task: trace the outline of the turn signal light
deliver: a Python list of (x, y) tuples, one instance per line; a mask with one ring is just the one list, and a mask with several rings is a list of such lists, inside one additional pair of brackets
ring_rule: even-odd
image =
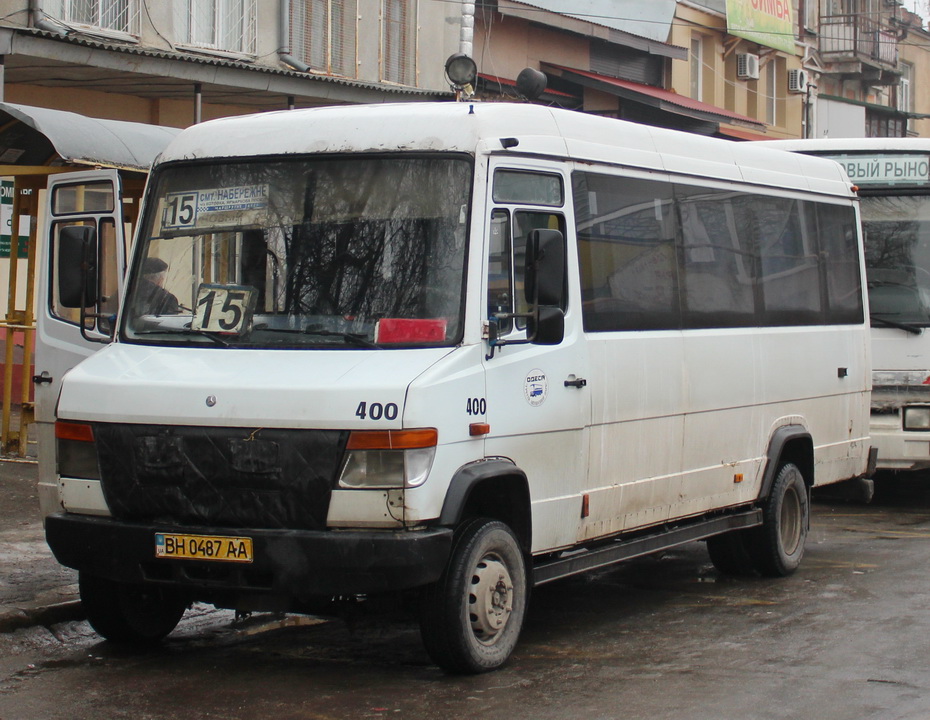
[(68, 440), (72, 440), (84, 442), (94, 442), (93, 426), (87, 424), (61, 421), (55, 422), (55, 435), (57, 439)]

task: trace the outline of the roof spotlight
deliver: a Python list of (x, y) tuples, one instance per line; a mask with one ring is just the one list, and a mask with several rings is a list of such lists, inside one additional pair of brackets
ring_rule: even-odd
[(457, 53), (450, 56), (445, 63), (445, 75), (455, 90), (460, 99), (471, 97), (474, 93), (474, 87), (477, 76), (477, 67), (475, 61), (465, 53)]

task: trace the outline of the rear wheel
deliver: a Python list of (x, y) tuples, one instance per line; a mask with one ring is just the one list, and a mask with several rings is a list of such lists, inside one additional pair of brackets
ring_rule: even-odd
[(476, 519), (467, 523), (457, 532), (449, 562), (441, 579), (424, 592), (420, 623), (422, 639), (428, 653), (434, 662), (449, 673), (480, 673), (498, 668), (508, 660), (516, 644), (523, 624), (528, 594), (525, 562), (516, 538), (508, 526), (501, 522), (487, 519)]
[(78, 576), (82, 606), (93, 629), (108, 641), (130, 644), (148, 644), (157, 642), (170, 633), (178, 624), (189, 603), (185, 595), (173, 588), (147, 584), (126, 584), (82, 573)]
[(786, 462), (779, 468), (769, 496), (763, 506), (763, 525), (752, 531), (752, 541), (749, 547), (757, 570), (763, 575), (771, 577), (788, 576), (800, 566), (809, 527), (810, 502), (806, 484), (799, 468), (794, 463)]

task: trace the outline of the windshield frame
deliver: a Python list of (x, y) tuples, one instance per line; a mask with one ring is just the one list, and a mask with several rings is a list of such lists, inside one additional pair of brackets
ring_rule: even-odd
[[(310, 153), (264, 156), (224, 156), (167, 162), (156, 166), (151, 173), (143, 201), (125, 283), (125, 292), (118, 323), (117, 339), (127, 344), (203, 348), (334, 350), (351, 349), (419, 349), (431, 347), (455, 347), (462, 343), (464, 337), (471, 249), (471, 222), (474, 209), (475, 159), (474, 154), (463, 152), (409, 151), (405, 152), (357, 153)], [(280, 330), (280, 342), (227, 342), (222, 335), (191, 327), (191, 322), (179, 323), (175, 333), (169, 327), (149, 333), (131, 328), (130, 324), (136, 316), (130, 312), (130, 305), (143, 281), (143, 265), (160, 212), (159, 196), (166, 193), (166, 178), (180, 170), (202, 170), (211, 166), (290, 165), (347, 161), (438, 160), (464, 162), (466, 166), (458, 220), (462, 230), (461, 273), (458, 303), (455, 309), (457, 325), (444, 340), (408, 341), (403, 339), (380, 343), (350, 331), (333, 331), (310, 324), (305, 328), (288, 331), (283, 328), (261, 327), (260, 323), (247, 333), (267, 331), (270, 336)], [(289, 342), (282, 340), (288, 334), (316, 338), (315, 342)], [(160, 239), (177, 235), (170, 230), (159, 234)], [(224, 229), (233, 233), (243, 231), (237, 225)], [(188, 234), (192, 237), (206, 234), (198, 230), (197, 235)]]

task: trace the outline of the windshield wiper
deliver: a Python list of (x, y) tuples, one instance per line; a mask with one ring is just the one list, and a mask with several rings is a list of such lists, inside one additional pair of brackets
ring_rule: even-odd
[(869, 316), (873, 325), (877, 324), (889, 327), (903, 330), (909, 333), (918, 335), (922, 333), (924, 327), (913, 324), (899, 322), (880, 317), (873, 314)]
[(285, 328), (275, 328), (264, 325), (259, 325), (252, 329), (258, 331), (280, 333), (305, 335), (342, 338), (341, 339), (348, 344), (353, 344), (359, 347), (378, 349), (382, 346), (368, 340), (360, 334), (355, 334), (328, 330), (321, 328), (308, 327), (303, 329)]
[(187, 327), (188, 328), (166, 329), (140, 330), (134, 332), (136, 336), (146, 335), (194, 335), (206, 337), (215, 343), (224, 347), (230, 347), (231, 344), (212, 332), (201, 330), (197, 330)]

